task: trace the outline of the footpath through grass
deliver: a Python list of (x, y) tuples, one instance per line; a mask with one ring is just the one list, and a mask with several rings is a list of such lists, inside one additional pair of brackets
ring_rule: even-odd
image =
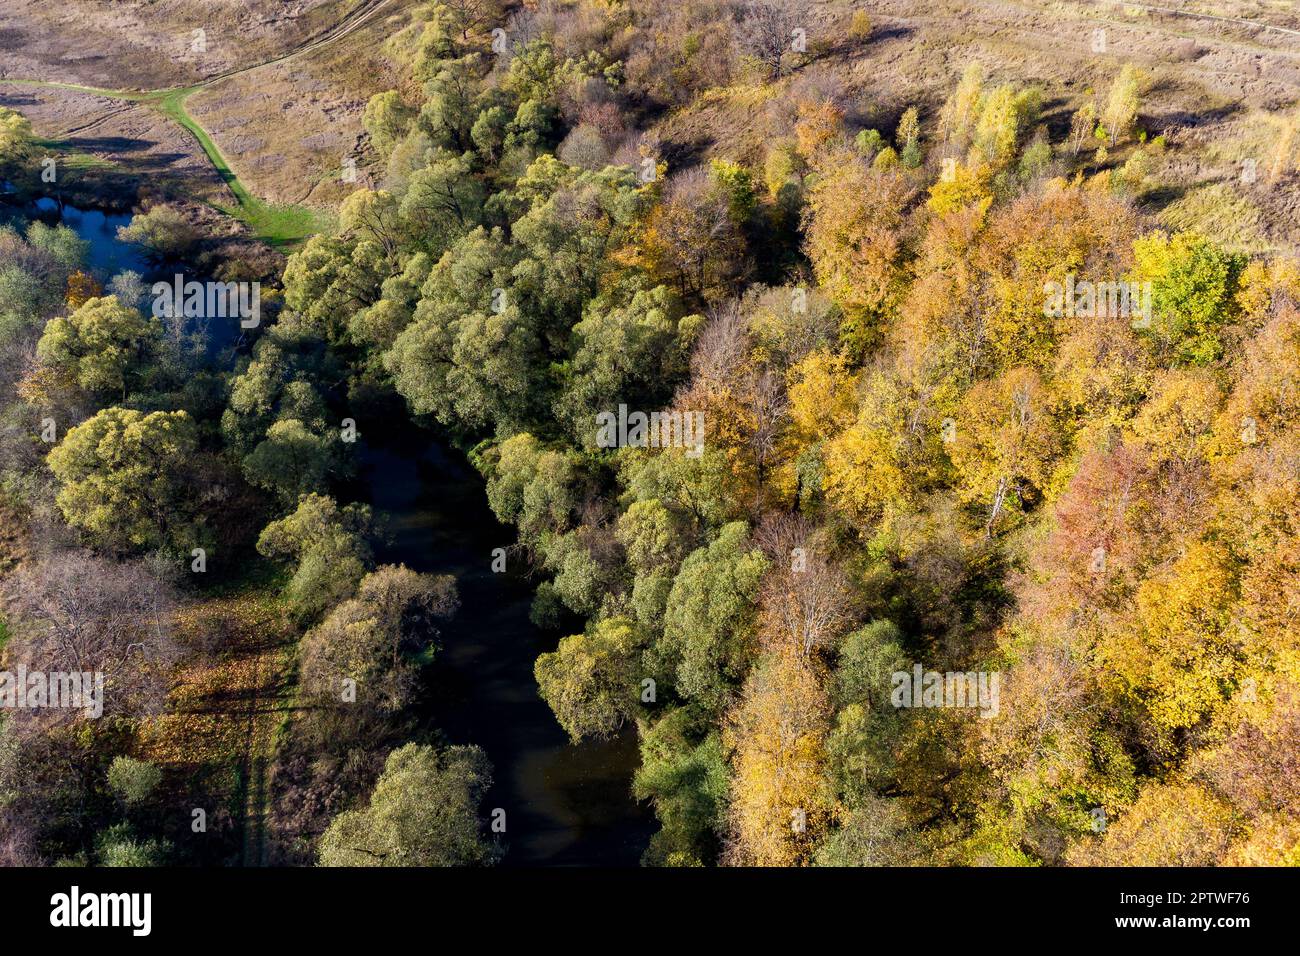
[(184, 103), (189, 96), (204, 88), (204, 84), (159, 91), (113, 90), (66, 83), (5, 79), (6, 83), (72, 90), (142, 104), (155, 109), (188, 131), (196, 140), (236, 200), (235, 204), (228, 206), (215, 204), (220, 211), (245, 223), (256, 238), (276, 247), (291, 247), (326, 228), (329, 219), (320, 211), (304, 205), (267, 203), (251, 193), (239, 179), (207, 132), (185, 109)]
[(145, 100), (165, 115), (189, 131), (196, 139), (236, 199), (238, 207), (221, 210), (246, 223), (258, 238), (274, 246), (294, 245), (321, 231), (325, 224), (324, 215), (308, 206), (269, 204), (254, 196), (238, 178), (206, 131), (185, 109), (184, 102), (192, 94), (202, 89), (201, 85), (166, 91), (160, 94), (147, 94), (157, 99)]

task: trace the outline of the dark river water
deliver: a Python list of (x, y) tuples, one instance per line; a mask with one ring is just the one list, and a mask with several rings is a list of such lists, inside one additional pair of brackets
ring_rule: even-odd
[(538, 654), (554, 649), (558, 635), (541, 633), (528, 619), (532, 588), (519, 574), (492, 572), (492, 548), (510, 546), (514, 532), (496, 521), (486, 503), (482, 480), (460, 453), (443, 445), (426, 433), (418, 433), (401, 450), (369, 449), (365, 454), (362, 477), (376, 510), (388, 514), (391, 545), (377, 549), (380, 561), (456, 576), (462, 604), (459, 614), (443, 628), (442, 650), (435, 663), (430, 688), (438, 724), (452, 743), (474, 743), (484, 749), (495, 767), (495, 784), (484, 805), (488, 811), (499, 806), (506, 810), (507, 865), (636, 865), (654, 829), (652, 813), (632, 800), (629, 783), (638, 759), (634, 730), (610, 742), (571, 745), (537, 690), (532, 667)]
[(85, 210), (69, 205), (64, 206), (61, 215), (55, 199), (39, 198), (35, 204), (44, 219), (62, 223), (75, 231), (78, 236), (89, 243), (88, 258), (88, 270), (103, 283), (118, 273), (129, 270), (146, 277), (154, 270), (137, 247), (117, 241), (116, 229), (128, 225), (132, 217), (128, 214), (108, 214), (95, 210)]
[[(395, 429), (402, 437), (364, 450), (359, 486), (371, 505), (387, 519), (390, 540), (375, 547), (380, 563), (403, 563), (417, 571), (455, 576), (462, 608), (443, 628), (440, 653), (428, 671), (432, 715), (450, 742), (481, 746), (494, 766), (494, 783), (485, 800), (485, 817), (498, 807), (506, 810), (505, 865), (636, 865), (654, 829), (652, 812), (632, 799), (629, 786), (639, 758), (633, 730), (610, 742), (571, 745), (538, 692), (532, 669), (538, 654), (554, 649), (560, 635), (544, 634), (528, 620), (533, 586), (513, 568), (502, 574), (491, 572), (492, 550), (514, 542), (513, 530), (497, 522), (487, 505), (483, 480), (459, 452), (414, 426)], [(90, 271), (103, 283), (122, 270), (139, 271), (148, 281), (170, 277), (173, 268), (151, 266), (135, 248), (117, 241), (116, 232), (130, 217), (64, 207), (62, 221), (90, 243)], [(213, 343), (225, 346), (236, 336), (235, 320), (217, 320), (208, 331)], [(58, 219), (57, 208), (50, 203), (43, 218)]]
[[(181, 275), (182, 282), (205, 281), (207, 277), (182, 264), (153, 262), (138, 247), (117, 240), (117, 229), (129, 225), (132, 215), (88, 210), (65, 204), (60, 208), (54, 199), (43, 197), (35, 201), (36, 215), (47, 223), (62, 223), (75, 231), (79, 237), (87, 242), (86, 270), (106, 289), (113, 277), (129, 270), (143, 278), (146, 293), (143, 300), (135, 304), (148, 315), (153, 309), (153, 297), (150, 288), (154, 282), (164, 281), (174, 288), (176, 275)], [(216, 356), (221, 350), (237, 343), (244, 334), (239, 317), (227, 315), (209, 317), (200, 315), (186, 319), (186, 331), (201, 333), (209, 355)]]

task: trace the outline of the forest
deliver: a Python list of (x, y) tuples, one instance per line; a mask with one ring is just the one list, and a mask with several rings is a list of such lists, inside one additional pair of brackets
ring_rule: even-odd
[[(874, 46), (882, 28), (852, 3), (810, 16), (780, 2), (446, 1), (425, 3), (384, 41), (393, 83), (363, 105), (366, 165), (325, 230), (278, 252), (222, 245), (170, 203), (140, 204), (116, 238), (165, 271), (260, 289), (260, 312), (224, 338), (170, 309), (138, 271), (97, 276), (86, 239), (32, 212), (48, 147), (19, 109), (0, 108), (0, 385), (0, 672), (0, 863), (85, 866), (233, 865), (482, 866), (508, 862), (516, 832), (490, 794), (511, 767), (440, 722), (439, 666), (463, 632), (465, 582), (385, 557), (398, 528), (364, 490), (368, 449), (441, 441), (467, 462), (512, 545), (480, 554), (481, 571), (522, 575), (546, 649), (531, 664), (537, 694), (574, 748), (622, 740), (635, 755), (622, 787), (653, 823), (634, 855), (646, 867), (1300, 865), (1300, 264), (1288, 242), (1240, 243), (1214, 229), (1160, 218), (1180, 143), (1149, 118), (1150, 71), (1121, 57), (1099, 58), (1073, 98), (975, 60), (951, 68), (941, 100), (868, 109), (816, 66)], [(102, 674), (102, 712), (16, 704), (22, 672)], [(1300, 140), (1287, 135), (1259, 158), (1258, 177), (1294, 194)], [(757, 128), (766, 132), (725, 155), (725, 123)], [(683, 147), (682, 126), (709, 134)]]

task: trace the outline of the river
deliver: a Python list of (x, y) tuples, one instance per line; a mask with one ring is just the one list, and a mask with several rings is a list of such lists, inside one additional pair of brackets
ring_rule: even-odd
[[(462, 455), (431, 433), (407, 424), (381, 429), (391, 434), (377, 447), (366, 444), (366, 424), (362, 422), (360, 494), (387, 519), (391, 539), (376, 546), (377, 559), (384, 563), (404, 563), (413, 570), (456, 577), (462, 608), (442, 629), (442, 650), (427, 672), (432, 717), (451, 743), (480, 745), (494, 765), (494, 783), (485, 800), (485, 813), (500, 807), (506, 814), (504, 865), (636, 865), (654, 829), (652, 813), (630, 797), (631, 777), (638, 761), (635, 733), (630, 730), (612, 741), (571, 745), (538, 692), (532, 665), (539, 654), (553, 649), (560, 635), (543, 633), (528, 620), (533, 588), (515, 566), (502, 575), (491, 571), (492, 549), (513, 543), (513, 530), (497, 522), (487, 505), (484, 482)], [(89, 269), (103, 282), (127, 268), (153, 280), (170, 271), (150, 266), (134, 248), (117, 240), (116, 229), (131, 218), (65, 206), (61, 220), (90, 243)], [(234, 319), (229, 328), (209, 329), (214, 339), (234, 338)], [(43, 218), (58, 218), (58, 209), (50, 203)]]
[(506, 810), (507, 865), (636, 865), (654, 829), (652, 814), (630, 796), (630, 778), (639, 758), (633, 730), (614, 740), (571, 745), (537, 690), (532, 665), (539, 654), (554, 649), (558, 635), (543, 633), (528, 620), (533, 587), (514, 568), (498, 574), (491, 571), (492, 549), (511, 545), (515, 533), (497, 521), (487, 506), (482, 479), (461, 454), (427, 433), (414, 433), (400, 450), (371, 448), (364, 452), (362, 478), (373, 506), (388, 516), (392, 543), (377, 549), (380, 561), (401, 562), (416, 570), (455, 575), (463, 604), (457, 616), (444, 627), (441, 652), (431, 670), (432, 709), (450, 742), (478, 744), (494, 764), (495, 782), (485, 807)]

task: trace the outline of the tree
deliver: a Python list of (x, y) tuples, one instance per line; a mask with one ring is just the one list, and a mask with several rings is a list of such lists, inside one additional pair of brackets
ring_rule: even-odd
[(764, 578), (759, 597), (759, 623), (761, 640), (765, 647), (792, 651), (805, 658), (839, 640), (851, 619), (852, 597), (845, 574), (828, 560), (810, 533), (810, 525), (798, 519), (778, 518), (767, 522), (760, 530), (760, 538), (773, 564)]
[(793, 32), (800, 24), (796, 16), (784, 3), (778, 4), (768, 3), (763, 0), (745, 0), (742, 10), (739, 34), (743, 47), (767, 69), (770, 78), (780, 78), (784, 73), (784, 55), (792, 49)]
[(453, 28), (460, 31), (463, 40), (468, 40), (471, 33), (481, 30), (490, 24), (495, 23), (502, 13), (500, 0), (442, 0), (441, 5), (445, 8), (450, 23)]
[(713, 860), (727, 825), (728, 767), (720, 734), (713, 730), (699, 740), (701, 715), (690, 706), (672, 709), (653, 724), (641, 726), (640, 741), (641, 763), (634, 776), (633, 792), (637, 800), (651, 800), (662, 829), (652, 837), (643, 859), (645, 864), (672, 866), (702, 866)]
[(128, 807), (144, 803), (153, 793), (161, 781), (162, 773), (160, 769), (151, 763), (124, 756), (119, 756), (114, 758), (108, 772), (108, 785)]
[(1116, 78), (1109, 92), (1101, 116), (1101, 120), (1109, 136), (1109, 143), (1112, 148), (1129, 135), (1135, 123), (1138, 114), (1141, 88), (1145, 80), (1144, 73), (1130, 64), (1125, 64)]
[(831, 832), (816, 852), (814, 865), (836, 867), (895, 866), (917, 865), (923, 862), (923, 848), (898, 801), (881, 798), (872, 798), (849, 814), (842, 824)]
[(901, 117), (896, 133), (895, 140), (902, 164), (908, 168), (916, 168), (920, 166), (922, 159), (920, 143), (920, 129), (919, 112), (916, 107), (909, 107)]
[(509, 438), (484, 456), (481, 466), (488, 478), (487, 493), (489, 505), (500, 521), (517, 525), (523, 542), (536, 546), (552, 535), (570, 529), (579, 500), (579, 474), (570, 459), (561, 452), (545, 448), (531, 434), (521, 433)]
[(267, 431), (265, 439), (258, 444), (244, 461), (244, 472), (252, 484), (275, 491), (285, 503), (294, 503), (303, 495), (327, 490), (329, 474), (339, 469), (335, 439), (313, 433), (298, 419), (289, 418), (275, 421)]
[(829, 821), (830, 803), (824, 777), (827, 698), (812, 667), (793, 649), (772, 652), (757, 664), (747, 681), (740, 704), (728, 719), (723, 739), (734, 751), (734, 774), (729, 814), (731, 843), (727, 861), (740, 865), (771, 866), (806, 865)]
[(134, 835), (129, 824), (122, 823), (112, 826), (96, 835), (95, 842), (95, 853), (102, 867), (128, 867), (132, 868), (164, 866), (172, 849), (169, 843), (156, 839), (143, 839)]
[(357, 218), (348, 221), (359, 233), (347, 238), (321, 235), (314, 236), (289, 258), (283, 273), (285, 306), (298, 318), (282, 314), (275, 326), (280, 329), (293, 328), (300, 339), (310, 333), (318, 339), (337, 343), (343, 339), (350, 320), (356, 313), (377, 302), (382, 293), (382, 284), (391, 271), (385, 248), (379, 241), (359, 238), (372, 224), (366, 216), (373, 213), (376, 218), (373, 224), (394, 248), (397, 241), (395, 200), (390, 196), (381, 200), (363, 191), (347, 197), (356, 207), (350, 211)]
[(818, 349), (811, 352), (790, 370), (790, 422), (793, 430), (807, 443), (824, 441), (851, 425), (856, 417), (856, 378), (849, 372), (845, 358), (826, 349)]
[(1019, 91), (1010, 85), (1002, 85), (986, 94), (981, 102), (979, 118), (974, 131), (974, 140), (969, 161), (973, 165), (987, 164), (996, 169), (1003, 169), (1012, 162), (1018, 145), (1025, 132), (1036, 121), (1040, 96), (1034, 89)]
[(610, 162), (610, 154), (600, 130), (593, 125), (583, 123), (573, 128), (558, 148), (556, 155), (567, 164), (590, 170), (599, 170)]
[(50, 320), (37, 347), (37, 358), (57, 375), (92, 395), (126, 397), (131, 385), (138, 385), (146, 372), (150, 351), (158, 342), (159, 329), (156, 323), (150, 323), (134, 308), (122, 304), (116, 296), (89, 299), (66, 318), (57, 317)]
[(845, 313), (840, 336), (851, 356), (860, 357), (881, 341), (884, 326), (895, 312), (902, 289), (902, 236), (903, 216), (912, 188), (898, 172), (873, 172), (856, 154), (848, 153), (826, 162), (811, 191), (805, 219), (806, 249), (821, 288)]
[(971, 62), (964, 69), (959, 83), (942, 108), (939, 123), (940, 133), (951, 146), (960, 153), (966, 150), (979, 118), (979, 108), (983, 95), (984, 76), (982, 66), (977, 62)]
[(103, 289), (100, 283), (91, 275), (83, 270), (78, 269), (70, 274), (67, 279), (67, 289), (64, 299), (70, 308), (79, 309), (90, 300), (102, 296)]
[(902, 649), (902, 636), (897, 627), (887, 620), (877, 620), (843, 638), (829, 689), (836, 708), (833, 728), (827, 741), (828, 775), (835, 787), (837, 798), (847, 807), (871, 806), (876, 792), (887, 787), (896, 774), (896, 746), (901, 734), (902, 714), (891, 703), (892, 674), (909, 667)]
[(469, 158), (439, 151), (428, 158), (428, 163), (410, 176), (399, 209), (405, 230), (436, 259), (459, 238), (481, 223), (484, 199), (482, 186), (472, 173)]
[(257, 551), (266, 557), (297, 562), (293, 576), (284, 590), (302, 617), (315, 617), (333, 605), (350, 596), (372, 562), (371, 550), (364, 537), (370, 526), (372, 510), (366, 505), (352, 504), (341, 507), (331, 498), (317, 494), (308, 494), (299, 499), (297, 508), (291, 515), (268, 524), (258, 538)]
[(199, 232), (185, 214), (175, 207), (166, 204), (154, 206), (145, 212), (136, 214), (128, 225), (118, 229), (117, 235), (118, 241), (141, 245), (156, 258), (163, 261), (182, 260), (193, 251), (200, 238)]
[(22, 114), (6, 107), (0, 107), (0, 163), (16, 165), (28, 156), (33, 136), (31, 124)]
[(573, 329), (575, 346), (564, 390), (556, 403), (556, 412), (567, 422), (578, 447), (595, 448), (597, 433), (597, 415), (625, 404), (628, 408), (647, 410), (662, 407), (685, 372), (690, 319), (679, 319), (681, 309), (674, 295), (664, 285), (637, 291), (623, 307), (613, 306), (605, 296), (592, 301), (583, 319)]
[(374, 191), (363, 189), (351, 193), (339, 207), (339, 225), (342, 232), (376, 243), (390, 259), (396, 253), (401, 232), (400, 209), (397, 198), (387, 190)]
[(1082, 842), (1071, 852), (1071, 863), (1087, 866), (1210, 866), (1218, 861), (1230, 838), (1230, 810), (1202, 787), (1178, 781), (1165, 784), (1153, 784), (1145, 788), (1137, 803), (1116, 822), (1108, 825), (1102, 837)]
[[(425, 100), (416, 119), (416, 127), (424, 132), (434, 146), (446, 148), (459, 155), (474, 147), (471, 132), (478, 115), (475, 105), (479, 90), (477, 55), (460, 59), (442, 61), (436, 73), (425, 85)], [(511, 71), (514, 67), (516, 57), (512, 60)]]
[(402, 565), (381, 567), (362, 578), (355, 597), (336, 606), (302, 641), (302, 683), (310, 692), (323, 699), (340, 702), (343, 679), (352, 680), (357, 684), (357, 701), (375, 705), (384, 713), (396, 713), (411, 703), (419, 687), (419, 663), (428, 663), (438, 646), (437, 622), (452, 617), (459, 605), (454, 577), (416, 573)]
[(1169, 234), (1158, 231), (1133, 242), (1133, 280), (1141, 284), (1150, 283), (1153, 313), (1149, 335), (1157, 350), (1157, 356), (1164, 361), (1206, 365), (1219, 358), (1223, 350), (1223, 327), (1233, 319), (1237, 311), (1235, 296), (1245, 261), (1243, 256), (1227, 252), (1204, 237), (1184, 232)]
[(743, 521), (724, 525), (714, 541), (690, 554), (684, 561), (670, 591), (663, 636), (649, 652), (650, 672), (667, 671), (679, 696), (697, 701), (703, 707), (715, 709), (721, 707), (754, 658), (752, 609), (767, 562), (761, 552), (748, 546), (748, 531)]
[(482, 751), (472, 746), (449, 747), (444, 750), (412, 743), (391, 752), (367, 805), (361, 809), (346, 811), (334, 819), (320, 840), (320, 865), (325, 866), (389, 866), (414, 867), (486, 865), (495, 861), (498, 850), (482, 835), (477, 806), (491, 783), (491, 768)]
[(49, 467), (60, 484), (55, 500), (65, 519), (103, 547), (121, 551), (169, 546), (186, 553), (200, 541), (202, 520), (192, 490), (192, 475), (198, 450), (197, 428), (186, 412), (144, 412), (110, 407), (70, 430), (48, 456)]
[(963, 500), (986, 509), (985, 531), (990, 537), (1005, 511), (1030, 508), (1046, 489), (1050, 467), (1059, 451), (1057, 428), (1048, 413), (1048, 396), (1037, 374), (1027, 369), (1014, 369), (991, 382), (980, 382), (968, 393), (955, 420), (955, 438), (951, 446), (951, 456), (959, 478), (958, 493)]
[(723, 291), (738, 273), (745, 249), (744, 236), (732, 215), (732, 196), (715, 175), (703, 169), (693, 169), (678, 175), (668, 184), (664, 201), (655, 207), (650, 216), (644, 237), (646, 258), (655, 272), (674, 286), (678, 295), (689, 301), (712, 297)]
[(533, 670), (542, 696), (574, 744), (585, 738), (607, 738), (615, 734), (636, 711), (640, 687), (638, 681), (640, 644), (632, 622), (625, 617), (601, 618), (584, 634), (563, 638), (555, 652), (539, 655)]
[(1072, 155), (1077, 157), (1084, 147), (1094, 135), (1098, 123), (1096, 107), (1092, 99), (1088, 99), (1073, 113), (1068, 141)]
[(897, 437), (905, 432), (905, 410), (902, 406), (899, 384), (885, 375), (875, 373), (864, 376), (856, 418), (850, 426), (829, 438), (825, 446), (823, 487), (828, 501), (833, 508), (861, 528), (869, 527), (884, 514), (904, 506), (917, 489), (915, 481), (909, 481), (908, 447)]
[(406, 134), (418, 111), (406, 106), (399, 91), (391, 90), (373, 95), (366, 104), (361, 123), (370, 136), (372, 144), (381, 158), (387, 158), (395, 146)]
[[(164, 703), (179, 650), (172, 636), (172, 615), (177, 599), (172, 589), (141, 562), (106, 559), (74, 549), (40, 560), (28, 561), (6, 581), (4, 593), (10, 638), (5, 649), (10, 661), (21, 661), (29, 671), (99, 673), (103, 675), (102, 701), (104, 717), (130, 717), (159, 713)], [(44, 718), (61, 722), (80, 716), (82, 711), (56, 709), (11, 711), (15, 718)]]
[(795, 127), (795, 143), (799, 156), (815, 169), (820, 167), (828, 153), (835, 147), (843, 148), (845, 134), (843, 110), (828, 98), (817, 98), (799, 102)]

